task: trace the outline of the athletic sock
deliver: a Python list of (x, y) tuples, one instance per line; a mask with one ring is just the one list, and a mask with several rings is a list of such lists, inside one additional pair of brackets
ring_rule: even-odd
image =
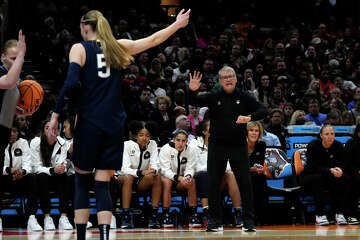
[(99, 226), (100, 236), (100, 240), (109, 240), (109, 235), (110, 225), (106, 224), (100, 224)]
[(86, 228), (87, 224), (76, 224), (77, 236), (77, 240), (85, 240), (86, 238)]

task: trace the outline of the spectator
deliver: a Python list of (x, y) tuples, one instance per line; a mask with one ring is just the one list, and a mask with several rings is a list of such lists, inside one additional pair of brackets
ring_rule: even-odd
[(325, 122), (326, 118), (326, 114), (320, 113), (319, 110), (320, 110), (319, 101), (315, 99), (312, 99), (308, 104), (308, 108), (309, 114), (306, 115), (306, 119), (309, 121), (315, 122), (316, 125), (320, 126)]
[(191, 134), (196, 135), (195, 133), (195, 129), (196, 125), (198, 125), (203, 119), (199, 117), (199, 115), (200, 107), (189, 105), (189, 115), (186, 117), (189, 119), (191, 127)]
[(356, 122), (357, 117), (359, 117), (360, 115), (360, 95), (356, 94), (356, 96), (355, 94), (353, 98), (354, 103), (354, 107), (350, 110), (348, 111), (350, 112), (352, 116), (353, 122)]
[(150, 118), (151, 120), (155, 122), (160, 126), (161, 126), (161, 129), (159, 133), (159, 146), (162, 146), (168, 142), (168, 139), (171, 134), (171, 133), (175, 127), (173, 113), (170, 109), (172, 102), (171, 104), (171, 100), (168, 96), (160, 95), (155, 98), (155, 102), (154, 104), (155, 110), (151, 113)]
[[(352, 99), (353, 100), (349, 102), (347, 106), (348, 110), (351, 110), (354, 106), (354, 100)], [(360, 95), (360, 87), (356, 87), (354, 91), (353, 97), (356, 95)]]
[(154, 110), (154, 108), (150, 102), (151, 90), (151, 89), (146, 87), (146, 88), (141, 89), (140, 92), (139, 101), (132, 106), (130, 112), (130, 120), (148, 121), (150, 119), (150, 115)]
[(267, 147), (281, 147), (281, 143), (279, 139), (276, 135), (266, 131), (267, 130), (263, 129), (263, 134), (261, 140), (261, 141), (265, 142)]
[(191, 124), (189, 118), (184, 115), (179, 115), (175, 120), (176, 130), (172, 133), (174, 134), (179, 130), (183, 130), (187, 133), (188, 141), (189, 143), (195, 136), (189, 132), (191, 132)]
[(290, 102), (288, 102), (284, 104), (284, 111), (283, 109), (284, 115), (284, 124), (285, 126), (289, 125), (289, 123), (291, 119), (291, 117), (294, 112), (294, 105)]
[(292, 115), (290, 120), (289, 125), (303, 125), (307, 124), (308, 120), (307, 120), (305, 112), (302, 110), (296, 110)]
[(286, 130), (283, 124), (284, 119), (284, 115), (282, 110), (279, 108), (275, 108), (271, 110), (269, 114), (270, 118), (269, 124), (266, 127), (266, 131), (272, 133), (276, 135), (280, 141), (281, 145), (282, 150), (286, 150), (286, 140), (285, 138), (286, 134)]

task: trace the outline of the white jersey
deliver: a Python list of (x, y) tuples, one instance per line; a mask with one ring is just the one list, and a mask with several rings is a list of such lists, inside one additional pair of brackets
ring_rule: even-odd
[[(75, 170), (73, 162), (71, 160), (71, 155), (69, 154), (67, 154), (67, 164), (66, 168), (67, 170), (67, 174), (70, 175), (75, 174)], [(73, 137), (72, 139), (68, 139), (64, 138), (64, 141), (65, 139), (67, 146), (68, 144), (68, 149), (70, 148), (73, 143)]]
[[(192, 139), (189, 145), (194, 149), (196, 153), (195, 168), (195, 172), (197, 173), (203, 171), (207, 171), (207, 165), (208, 153), (208, 149), (204, 142), (204, 138), (202, 137), (199, 137)], [(229, 162), (227, 162), (227, 166), (226, 171), (231, 171), (231, 168)]]
[(124, 142), (124, 146), (123, 161), (121, 171), (118, 175), (123, 175), (128, 174), (138, 178), (137, 171), (140, 170), (145, 170), (149, 168), (149, 166), (157, 171), (158, 173), (159, 169), (158, 154), (158, 150), (157, 145), (155, 141), (151, 140), (150, 141), (144, 150), (141, 150), (138, 143), (129, 139), (128, 141)]
[(173, 178), (176, 176), (185, 176), (189, 175), (193, 178), (195, 171), (195, 161), (196, 153), (194, 149), (190, 146), (186, 146), (182, 153), (175, 149), (173, 141), (161, 147), (159, 155), (159, 158), (161, 173), (164, 176), (172, 180), (178, 180)]
[(20, 138), (10, 146), (10, 143), (5, 150), (5, 155), (3, 171), (3, 175), (8, 175), (7, 171), (6, 173), (6, 168), (11, 166), (10, 165), (10, 160), (12, 163), (12, 168), (16, 168), (25, 170), (27, 174), (32, 172), (31, 161), (31, 155), (29, 145), (27, 141), (27, 140)]
[(30, 148), (32, 157), (32, 161), (33, 169), (34, 173), (45, 173), (49, 175), (51, 175), (50, 170), (50, 168), (53, 168), (62, 163), (66, 163), (64, 164), (67, 165), (67, 153), (70, 146), (64, 139), (58, 136), (51, 157), (51, 166), (47, 167), (43, 165), (43, 163), (41, 159), (40, 146), (40, 137), (36, 137), (31, 140), (30, 144)]

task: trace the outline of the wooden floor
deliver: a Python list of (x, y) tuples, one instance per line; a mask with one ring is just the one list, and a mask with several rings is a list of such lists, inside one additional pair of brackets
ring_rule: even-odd
[[(241, 239), (290, 239), (294, 240), (303, 239), (360, 239), (360, 225), (354, 226), (338, 226), (334, 225), (328, 226), (300, 225), (295, 226), (285, 225), (280, 226), (274, 226), (258, 227), (256, 233), (243, 233), (239, 228), (225, 228), (224, 232), (218, 233), (208, 233), (203, 228), (193, 229), (186, 228), (182, 229), (161, 229), (153, 230), (149, 229), (117, 230), (111, 230), (110, 239), (146, 239), (150, 240), (169, 239), (230, 239), (234, 240)], [(5, 229), (4, 233), (0, 233), (0, 240), (13, 239), (19, 239), (38, 240), (42, 239), (47, 240), (53, 239), (58, 240), (69, 240), (76, 239), (76, 233), (73, 231), (68, 231), (60, 232), (54, 231), (50, 232), (28, 233), (23, 229)], [(87, 231), (87, 239), (99, 239), (99, 232), (94, 228)]]

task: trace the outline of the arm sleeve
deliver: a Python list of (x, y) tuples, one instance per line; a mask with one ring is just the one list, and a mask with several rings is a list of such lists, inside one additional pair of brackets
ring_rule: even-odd
[(27, 141), (25, 140), (22, 144), (23, 158), (22, 165), (22, 169), (25, 170), (25, 175), (30, 173), (32, 172), (31, 163), (31, 154), (29, 145)]
[(188, 148), (189, 152), (188, 163), (187, 161), (184, 173), (184, 176), (191, 175), (189, 176), (194, 177), (195, 168), (196, 160), (196, 153), (192, 147), (191, 149), (190, 145)]
[(189, 90), (189, 104), (192, 105), (201, 107), (205, 106), (209, 106), (211, 100), (215, 95), (215, 93), (211, 91), (210, 92), (198, 94), (198, 92)]
[(162, 175), (172, 180), (174, 180), (174, 176), (177, 174), (171, 170), (169, 155), (170, 154), (167, 154), (166, 144), (165, 147), (162, 148), (159, 153), (159, 160), (161, 172)]
[(263, 119), (267, 116), (268, 112), (266, 108), (263, 104), (259, 102), (252, 96), (248, 93), (246, 93), (247, 105), (246, 106), (251, 117), (251, 121), (255, 121)]
[(152, 145), (151, 152), (150, 151), (151, 156), (150, 163), (150, 167), (156, 170), (157, 174), (159, 170), (159, 163), (158, 152), (158, 148), (156, 142), (154, 141)]
[(45, 173), (49, 175), (52, 175), (50, 171), (50, 167), (44, 167), (41, 161), (40, 149), (39, 144), (40, 144), (40, 139), (38, 139), (39, 141), (36, 141), (36, 139), (33, 139), (30, 144), (30, 150), (31, 158), (31, 162), (34, 168), (34, 172), (38, 174), (39, 173)]
[(125, 144), (124, 148), (123, 159), (123, 163), (121, 171), (124, 173), (122, 174), (127, 174), (131, 175), (135, 177), (138, 177), (137, 173), (137, 169), (132, 169), (131, 166), (131, 160), (128, 149)]
[(81, 66), (77, 63), (71, 62), (69, 68), (68, 67), (67, 77), (61, 90), (57, 100), (55, 108), (52, 110), (56, 113), (60, 114), (65, 104), (65, 99), (70, 97), (72, 93), (74, 88), (78, 86), (80, 83), (79, 79), (80, 75)]

